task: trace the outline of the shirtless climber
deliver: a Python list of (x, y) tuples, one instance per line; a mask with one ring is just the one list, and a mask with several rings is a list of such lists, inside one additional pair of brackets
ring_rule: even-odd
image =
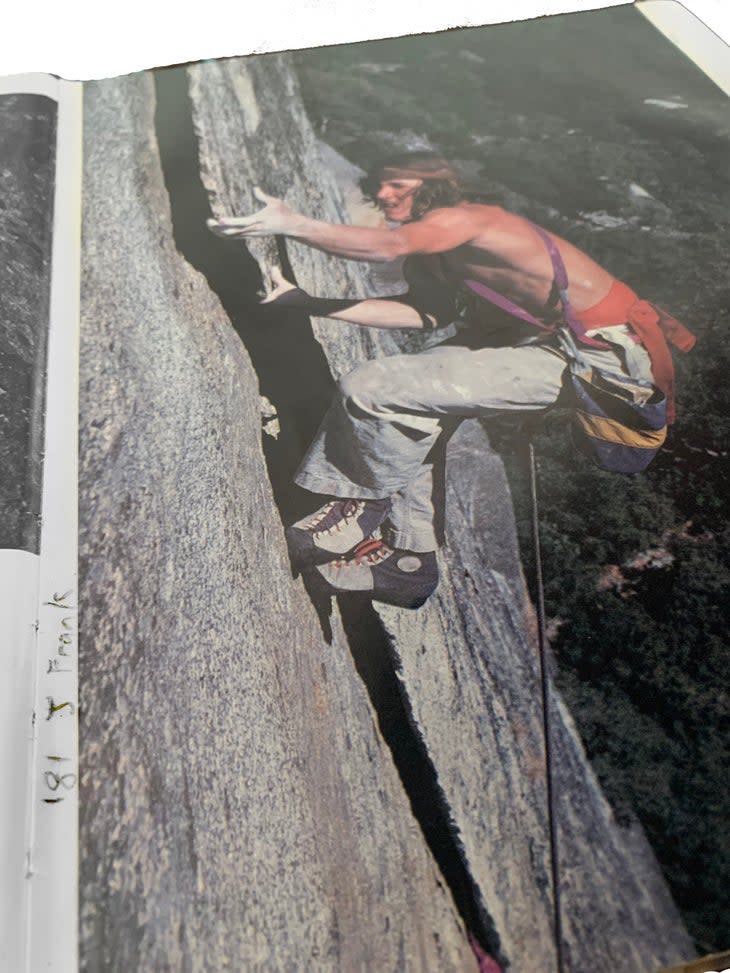
[(287, 529), (292, 565), (307, 572), (314, 585), (330, 594), (362, 590), (378, 601), (418, 608), (438, 584), (434, 520), (432, 451), (444, 430), (463, 417), (488, 417), (511, 412), (541, 412), (556, 403), (567, 363), (552, 335), (475, 297), (473, 284), (487, 286), (549, 326), (561, 320), (561, 307), (547, 242), (555, 244), (567, 270), (571, 307), (583, 330), (580, 349), (590, 362), (655, 383), (672, 397), (672, 363), (655, 309), (575, 246), (496, 206), (466, 201), (454, 168), (432, 152), (416, 152), (395, 157), (371, 175), (372, 194), (391, 228), (367, 228), (316, 221), (292, 210), (285, 202), (255, 190), (265, 207), (253, 216), (208, 221), (213, 233), (236, 239), (280, 234), (346, 259), (383, 262), (403, 257), (408, 292), (398, 297), (357, 300), (314, 298), (274, 273), (274, 288), (264, 301), (368, 327), (433, 330), (456, 319), (456, 297), (467, 281), (470, 300), (465, 313), (466, 327), (456, 339), (418, 354), (397, 355), (368, 362), (341, 378), (337, 395), (294, 479), (301, 487), (332, 498), (316, 512)]

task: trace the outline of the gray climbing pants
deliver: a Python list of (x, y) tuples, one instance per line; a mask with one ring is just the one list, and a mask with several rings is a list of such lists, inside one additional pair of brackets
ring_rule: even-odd
[[(418, 354), (393, 356), (369, 361), (341, 378), (338, 392), (294, 479), (301, 486), (317, 494), (366, 499), (392, 497), (390, 544), (418, 552), (434, 550), (438, 546), (434, 526), (432, 450), (445, 429), (462, 417), (487, 417), (516, 412), (540, 412), (557, 402), (567, 362), (557, 350), (541, 343), (516, 347), (474, 349), (451, 345), (438, 346)], [(613, 328), (600, 333), (616, 342), (610, 350), (584, 349), (585, 358), (598, 366), (651, 380), (650, 360), (644, 349), (629, 339), (625, 328)]]

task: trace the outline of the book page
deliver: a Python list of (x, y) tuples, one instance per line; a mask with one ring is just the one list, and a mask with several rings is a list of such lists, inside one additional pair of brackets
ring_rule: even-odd
[[(595, 968), (677, 969), (696, 952), (716, 955), (691, 971), (723, 969), (727, 907), (715, 863), (724, 828), (705, 765), (722, 765), (716, 675), (723, 667), (720, 554), (725, 405), (713, 361), (722, 364), (722, 273), (726, 100), (627, 8), (488, 32), (472, 32), (174, 69), (89, 85), (81, 488), (83, 683), (87, 709), (82, 735), (81, 968), (307, 967), (505, 968), (542, 950), (556, 969)], [(376, 331), (291, 310), (285, 320), (258, 317), (273, 264), (319, 296), (394, 296), (407, 287), (396, 262), (364, 264), (323, 256), (294, 241), (215, 239), (204, 222), (260, 207), (253, 185), (326, 222), (382, 228), (382, 214), (363, 198), (357, 183), (384, 148), (437, 148), (485, 195), (561, 235), (698, 332), (699, 347), (678, 362), (679, 423), (641, 486), (590, 479), (568, 448), (565, 416), (537, 435), (548, 580), (548, 638), (559, 659), (549, 703), (556, 769), (558, 870), (553, 873), (533, 615), (535, 580), (526, 546), (528, 507), (521, 434), (469, 418), (434, 462), (445, 504), (439, 529), (438, 588), (414, 611), (352, 593), (323, 601), (291, 574), (282, 531), (320, 502), (292, 481), (340, 380), (372, 360), (416, 355), (462, 334), (454, 322), (426, 338), (411, 330)], [(24, 892), (8, 897), (0, 959), (9, 969), (74, 970), (77, 962), (76, 543), (75, 439), (80, 203), (80, 91), (47, 76), (0, 81), (5, 206), (3, 340), (4, 439), (2, 584), (10, 614), (3, 737), (10, 793), (2, 821), (4, 870)], [(638, 10), (728, 92), (726, 49), (678, 4), (647, 0)], [(592, 609), (562, 591), (600, 570)], [(17, 126), (32, 127), (33, 182), (21, 186), (26, 167)], [(647, 909), (617, 929), (616, 916), (646, 896)], [(689, 809), (692, 787), (709, 796), (705, 815)], [(610, 71), (595, 51), (607, 44), (621, 64)], [(702, 718), (702, 741), (685, 705), (692, 697)], [(556, 938), (554, 891), (566, 882)]]
[[(727, 97), (631, 7), (497, 27), (196, 64), (86, 85), (81, 377), (81, 954), (82, 969), (526, 969), (540, 956), (546, 970), (656, 971), (726, 947), (726, 883), (693, 863), (716, 861), (723, 831), (721, 801), (707, 800), (699, 817), (696, 793), (712, 793), (723, 744), (716, 696), (723, 658), (721, 549), (726, 405), (722, 384), (727, 130)], [(665, 309), (700, 337), (696, 350), (677, 357), (677, 424), (646, 474), (629, 478), (593, 469), (572, 447), (566, 414), (552, 413), (530, 435), (513, 413), (539, 413), (557, 397), (563, 366), (542, 357), (550, 401), (520, 392), (533, 373), (507, 370), (537, 346), (514, 341), (514, 322), (487, 315), (485, 331), (448, 280), (468, 271), (545, 315), (551, 289), (549, 257), (524, 232), (525, 218), (551, 232), (572, 268), (571, 300), (586, 314), (618, 283), (636, 298), (601, 329), (625, 328), (628, 312)], [(498, 209), (505, 237), (405, 247), (425, 212), (397, 210), (424, 170), (381, 163), (404, 150), (439, 153), (442, 179), (470, 194), (464, 205)], [(552, 757), (547, 768), (534, 604), (538, 601), (525, 448), (530, 438), (537, 449), (548, 640), (555, 655), (547, 700)], [(647, 369), (647, 352), (622, 329), (613, 367)], [(448, 253), (446, 269), (397, 265), (387, 240), (408, 257)], [(278, 309), (261, 309), (261, 296), (289, 288), (300, 288)], [(362, 299), (402, 295), (409, 284), (424, 300), (367, 304)], [(506, 237), (527, 247), (494, 256)]]

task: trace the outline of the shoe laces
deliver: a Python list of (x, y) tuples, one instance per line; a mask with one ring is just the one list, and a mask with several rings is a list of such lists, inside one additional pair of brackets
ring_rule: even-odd
[(306, 526), (306, 530), (311, 531), (314, 537), (338, 532), (352, 520), (359, 516), (364, 508), (364, 502), (353, 499), (346, 499), (329, 502)]
[(369, 537), (360, 542), (354, 549), (349, 556), (336, 562), (337, 567), (358, 566), (364, 561), (370, 564), (378, 564), (394, 554), (394, 550), (385, 543), (382, 539), (378, 538)]

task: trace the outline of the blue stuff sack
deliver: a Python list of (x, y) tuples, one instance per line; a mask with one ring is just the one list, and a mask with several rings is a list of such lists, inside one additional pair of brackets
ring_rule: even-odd
[(667, 431), (667, 404), (664, 394), (655, 386), (587, 364), (583, 358), (570, 356), (569, 376), (574, 396), (572, 424), (573, 439), (578, 449), (604, 470), (633, 474), (643, 471), (651, 462), (666, 439)]

